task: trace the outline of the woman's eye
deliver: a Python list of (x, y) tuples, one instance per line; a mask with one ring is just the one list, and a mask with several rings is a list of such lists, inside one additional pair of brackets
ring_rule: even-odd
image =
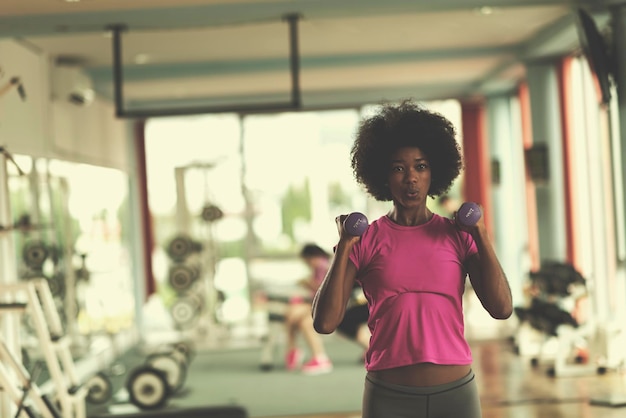
[(394, 166), (393, 168), (392, 166), (392, 171), (397, 172), (399, 172), (403, 171), (403, 167), (399, 166)]
[(418, 170), (426, 170), (428, 167), (428, 165), (423, 163), (422, 164), (418, 164), (417, 167)]

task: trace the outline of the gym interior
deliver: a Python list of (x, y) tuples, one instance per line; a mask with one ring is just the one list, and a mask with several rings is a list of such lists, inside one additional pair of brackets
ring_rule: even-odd
[[(380, 1), (162, 0), (128, 2), (121, 0), (1, 0), (0, 23), (0, 416), (58, 418), (150, 417), (359, 418), (364, 375), (361, 347), (337, 334), (322, 336), (334, 370), (313, 377), (285, 369), (284, 309), (308, 271), (298, 254), (303, 244), (313, 242), (331, 251), (337, 239), (335, 216), (357, 211), (374, 220), (390, 208), (370, 198), (355, 183), (348, 158), (358, 121), (383, 102), (413, 98), (453, 121), (465, 159), (465, 170), (449, 192), (451, 202), (478, 201), (512, 289), (515, 312), (509, 320), (490, 319), (469, 286), (464, 297), (466, 335), (471, 344), (485, 418), (541, 417), (612, 418), (626, 414), (626, 128), (626, 16), (623, 1), (507, 0)], [(429, 209), (446, 217), (451, 210), (434, 198)]]

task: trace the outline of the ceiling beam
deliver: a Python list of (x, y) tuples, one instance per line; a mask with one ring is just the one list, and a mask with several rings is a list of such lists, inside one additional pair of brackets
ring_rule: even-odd
[[(353, 88), (312, 91), (302, 91), (302, 104), (297, 111), (305, 111), (338, 108), (358, 107), (370, 104), (376, 104), (386, 101), (395, 101), (407, 98), (412, 98), (419, 101), (440, 100), (463, 97), (468, 87), (466, 83), (447, 83), (409, 84), (391, 87)], [(129, 109), (144, 109), (134, 114), (136, 116), (144, 110), (157, 113), (162, 109), (177, 109), (209, 107), (213, 113), (241, 113), (245, 114), (282, 112), (286, 110), (280, 107), (272, 108), (268, 107), (264, 109), (256, 104), (270, 103), (280, 101), (285, 95), (278, 93), (274, 94), (268, 93), (253, 95), (232, 95), (206, 98), (188, 99), (166, 99), (131, 101), (127, 103)], [(244, 107), (239, 104), (243, 102), (249, 104)], [(509, 91), (509, 85), (502, 91)], [(172, 116), (176, 114), (176, 110)]]
[[(512, 46), (497, 46), (495, 47), (457, 48), (423, 51), (381, 52), (366, 54), (353, 54), (331, 55), (300, 57), (300, 64), (302, 68), (311, 69), (317, 69), (343, 67), (359, 67), (371, 65), (390, 64), (398, 64), (412, 62), (438, 61), (451, 59), (456, 60), (466, 58), (487, 57), (495, 55), (510, 55)], [(260, 72), (273, 72), (285, 69), (288, 57), (280, 58), (222, 61), (193, 62), (166, 64), (124, 65), (124, 78), (129, 81), (192, 77), (205, 77), (210, 76), (256, 74)], [(85, 68), (85, 70), (95, 82), (106, 82), (112, 80), (111, 68), (107, 66)], [(513, 47), (514, 51), (520, 48)]]

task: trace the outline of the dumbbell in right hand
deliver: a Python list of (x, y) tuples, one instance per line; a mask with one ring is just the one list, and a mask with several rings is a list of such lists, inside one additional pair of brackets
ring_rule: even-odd
[(344, 219), (343, 223), (343, 227), (344, 231), (350, 235), (355, 236), (361, 236), (367, 229), (369, 225), (367, 217), (363, 214), (359, 212), (352, 212)]

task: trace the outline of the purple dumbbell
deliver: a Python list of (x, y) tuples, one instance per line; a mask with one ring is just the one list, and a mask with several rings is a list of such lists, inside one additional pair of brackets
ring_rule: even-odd
[(347, 216), (343, 222), (343, 227), (346, 232), (351, 235), (356, 236), (361, 236), (365, 231), (369, 225), (367, 217), (363, 214), (359, 212), (352, 212)]
[(457, 213), (456, 218), (458, 219), (459, 223), (465, 226), (471, 226), (475, 225), (482, 215), (480, 207), (477, 203), (471, 202), (464, 202), (460, 207)]

